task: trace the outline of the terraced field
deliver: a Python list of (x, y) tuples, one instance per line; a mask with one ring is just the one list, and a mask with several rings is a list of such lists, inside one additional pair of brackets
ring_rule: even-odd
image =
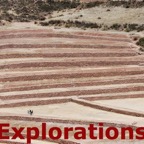
[[(0, 122), (7, 122), (14, 126), (36, 126), (40, 128), (41, 122), (46, 122), (49, 127), (58, 126), (62, 128), (65, 126), (74, 126), (82, 125), (86, 127), (91, 123), (97, 124), (99, 122), (103, 122), (105, 128), (111, 125), (119, 128), (123, 126), (130, 126), (134, 128), (144, 125), (144, 114), (143, 110), (144, 94), (144, 66), (143, 64), (144, 58), (143, 54), (139, 52), (137, 47), (131, 39), (129, 35), (124, 33), (116, 33), (80, 31), (76, 30), (67, 31), (52, 29), (45, 29), (43, 30), (10, 30), (0, 31)], [(62, 139), (58, 141), (49, 139), (45, 141), (38, 140), (33, 142), (37, 144), (41, 143), (56, 143), (65, 144), (82, 143), (95, 144), (95, 141), (88, 139), (84, 141), (76, 141), (71, 133), (71, 139), (68, 141)], [(13, 141), (1, 141), (0, 143), (16, 143), (20, 144), (24, 141), (17, 140)], [(31, 116), (26, 112), (31, 108), (35, 113)], [(110, 143), (106, 138), (101, 142), (96, 143)], [(133, 141), (128, 141), (127, 143), (135, 142)]]

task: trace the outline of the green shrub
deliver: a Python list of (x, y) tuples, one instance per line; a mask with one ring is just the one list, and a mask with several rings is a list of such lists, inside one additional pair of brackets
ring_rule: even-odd
[(68, 20), (69, 21), (59, 20), (51, 20), (47, 22), (41, 22), (39, 23), (43, 26), (55, 25), (53, 26), (64, 26), (68, 28), (71, 27), (86, 28), (101, 28), (101, 25), (99, 25), (96, 23), (87, 22), (81, 21), (76, 21), (78, 20), (74, 21)]
[(85, 8), (90, 8), (102, 5), (104, 2), (97, 1), (93, 2), (85, 3)]
[(144, 36), (142, 39), (141, 37), (137, 43), (137, 45), (144, 47)]
[(130, 31), (133, 31), (137, 29), (138, 25), (139, 24), (129, 24), (128, 26)]
[(144, 31), (144, 24), (141, 25), (137, 27), (137, 32)]
[(111, 29), (118, 30), (120, 29), (121, 25), (116, 23), (115, 25), (114, 23), (111, 27)]

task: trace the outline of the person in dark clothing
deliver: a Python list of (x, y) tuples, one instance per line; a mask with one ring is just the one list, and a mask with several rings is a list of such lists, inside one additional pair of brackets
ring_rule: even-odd
[(28, 110), (28, 114), (33, 115), (33, 110)]

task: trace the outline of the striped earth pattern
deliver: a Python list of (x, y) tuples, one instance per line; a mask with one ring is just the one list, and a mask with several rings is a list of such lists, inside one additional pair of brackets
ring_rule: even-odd
[[(57, 126), (63, 129), (64, 126), (73, 126), (71, 127), (82, 126), (87, 127), (90, 123), (94, 123), (96, 125), (100, 122), (104, 122), (104, 128), (111, 126), (115, 126), (118, 128), (125, 126), (131, 126), (134, 130), (137, 127), (144, 125), (144, 63), (143, 65), (144, 58), (143, 54), (138, 51), (138, 48), (131, 39), (129, 34), (124, 33), (104, 32), (97, 32), (77, 30), (70, 30), (66, 31), (57, 29), (30, 29), (26, 30), (1, 30), (0, 33), (0, 123), (6, 122), (11, 124), (11, 126), (22, 127), (35, 126), (40, 128), (42, 122), (46, 122), (49, 128), (55, 126)], [(58, 140), (52, 140), (48, 138), (44, 141), (41, 141), (41, 137), (37, 140), (32, 142), (36, 144), (51, 144), (55, 143), (62, 144), (75, 144), (79, 143), (84, 144), (92, 144), (99, 143), (103, 144), (120, 143), (129, 143), (134, 142), (139, 144), (141, 142), (127, 141), (121, 142), (119, 138), (113, 142), (109, 142), (105, 137), (102, 141), (94, 141), (87, 138), (87, 140), (75, 140), (72, 133), (70, 133), (70, 139), (66, 140), (62, 139)], [(26, 141), (17, 139), (15, 140), (1, 140), (0, 143), (4, 144), (9, 143), (21, 144)], [(31, 116), (26, 112), (30, 109), (34, 111), (33, 115)], [(9, 135), (13, 135), (11, 129)]]

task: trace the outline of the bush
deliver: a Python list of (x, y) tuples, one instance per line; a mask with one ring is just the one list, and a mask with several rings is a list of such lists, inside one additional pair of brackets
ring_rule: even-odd
[(53, 26), (64, 26), (68, 28), (71, 27), (86, 28), (101, 28), (101, 25), (99, 25), (96, 23), (87, 22), (81, 21), (76, 21), (78, 20), (74, 21), (68, 20), (69, 21), (57, 20), (51, 20), (47, 22), (41, 22), (39, 23), (43, 26), (55, 25)]
[(85, 8), (90, 8), (102, 5), (104, 2), (97, 1), (93, 2), (85, 3)]
[(38, 19), (41, 21), (44, 21), (46, 18), (42, 16)]
[(142, 39), (141, 37), (137, 43), (137, 45), (144, 47), (144, 36)]
[(143, 24), (139, 26), (138, 25), (137, 32), (144, 31), (144, 24)]
[(111, 29), (119, 30), (121, 26), (120, 24), (113, 24), (111, 27)]
[(138, 26), (138, 24), (129, 24), (128, 26), (130, 30), (131, 31), (136, 30)]

